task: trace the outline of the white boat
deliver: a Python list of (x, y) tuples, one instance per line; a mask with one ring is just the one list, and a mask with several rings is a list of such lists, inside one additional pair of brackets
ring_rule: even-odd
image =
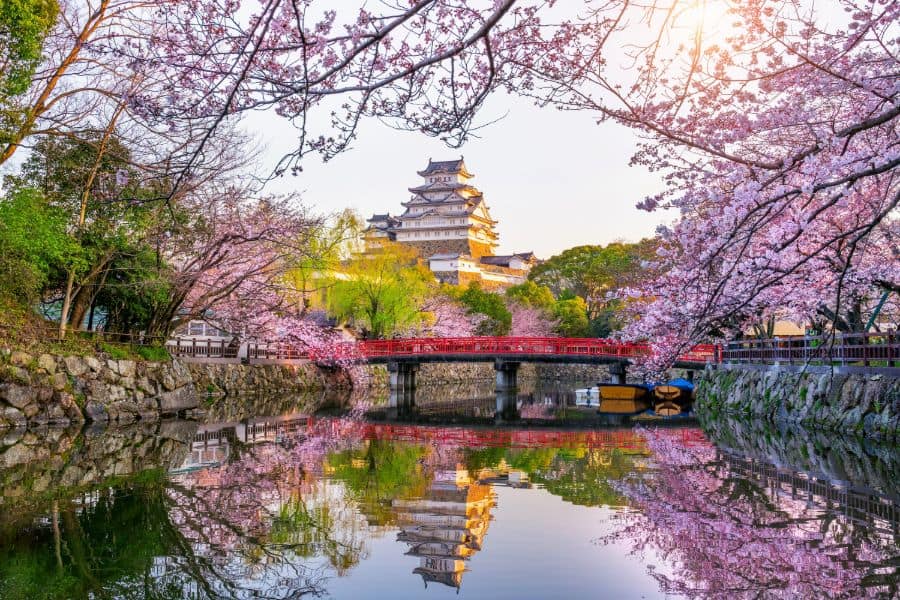
[(594, 408), (599, 407), (600, 401), (600, 397), (599, 388), (595, 386), (590, 388), (576, 389), (575, 392), (575, 404), (579, 407), (590, 407)]

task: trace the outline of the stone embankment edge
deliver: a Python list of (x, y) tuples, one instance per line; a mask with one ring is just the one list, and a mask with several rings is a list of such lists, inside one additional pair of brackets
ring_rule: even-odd
[[(195, 364), (176, 359), (165, 362), (122, 360), (93, 356), (38, 354), (0, 348), (0, 428), (50, 424), (58, 425), (89, 422), (129, 423), (141, 420), (155, 420), (198, 407), (206, 396), (268, 391), (304, 392), (353, 387), (352, 372), (322, 369), (312, 364), (286, 365)], [(365, 385), (365, 377), (356, 384)]]
[(778, 424), (800, 425), (806, 428), (858, 435), (896, 443), (900, 441), (900, 377), (882, 372), (863, 373), (836, 368), (820, 367), (745, 367), (730, 365), (723, 368), (707, 368), (699, 378), (695, 408), (706, 418), (733, 417), (745, 419), (759, 419)]

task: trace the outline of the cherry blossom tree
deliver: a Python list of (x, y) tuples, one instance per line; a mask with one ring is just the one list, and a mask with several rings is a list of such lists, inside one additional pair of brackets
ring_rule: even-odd
[[(713, 333), (730, 334), (777, 311), (779, 316), (805, 322), (823, 316), (835, 323), (859, 305), (874, 304), (885, 290), (896, 291), (900, 280), (897, 208), (900, 191), (897, 180), (898, 153), (897, 118), (900, 106), (892, 73), (897, 69), (895, 24), (900, 10), (894, 2), (840, 3), (847, 13), (817, 14), (802, 3), (758, 1), (731, 6), (718, 23), (710, 23), (712, 2), (695, 5), (692, 18), (686, 4), (673, 3), (670, 10), (657, 15), (675, 32), (680, 20), (690, 19), (689, 34), (666, 44), (657, 40), (634, 52), (641, 67), (627, 86), (614, 81), (600, 58), (592, 62), (601, 49), (598, 42), (562, 65), (539, 65), (542, 81), (559, 86), (553, 94), (563, 106), (595, 110), (602, 116), (636, 128), (648, 137), (632, 163), (665, 173), (667, 190), (640, 203), (644, 209), (676, 208), (682, 216), (671, 228), (661, 228), (660, 260), (670, 268), (667, 275), (633, 293), (650, 301), (640, 308), (643, 317), (630, 331), (631, 336), (665, 339), (667, 353)], [(572, 73), (562, 87), (557, 84), (564, 68)]]
[(162, 232), (158, 243), (174, 272), (171, 277), (173, 290), (169, 304), (156, 316), (155, 328), (164, 333), (188, 320), (214, 316), (217, 323), (236, 332), (245, 329), (265, 329), (265, 324), (260, 321), (272, 319), (285, 306), (284, 298), (279, 294), (280, 278), (286, 271), (289, 257), (302, 250), (303, 236), (313, 221), (296, 205), (296, 199), (290, 197), (251, 199), (245, 197), (246, 191), (238, 188), (210, 188), (186, 201), (182, 205), (190, 216), (188, 222), (181, 227)]
[(96, 0), (61, 3), (58, 23), (45, 42), (47, 60), (36, 70), (23, 125), (0, 157), (4, 162), (28, 137), (37, 133), (69, 135), (122, 107), (123, 121), (146, 133), (148, 152), (166, 132), (166, 201), (192, 180), (212, 154), (210, 143), (241, 112), (271, 108), (298, 126), (297, 148), (274, 167), (275, 174), (299, 171), (301, 157), (316, 151), (328, 159), (347, 148), (363, 118), (375, 117), (461, 145), (487, 95), (500, 89), (567, 110), (582, 110), (635, 129), (645, 139), (632, 164), (662, 173), (666, 188), (640, 204), (645, 209), (675, 208), (680, 216), (675, 224), (662, 230), (661, 263), (671, 268), (666, 276), (632, 294), (648, 301), (630, 336), (667, 337), (670, 350), (711, 335), (730, 334), (778, 309), (782, 316), (805, 320), (821, 317), (852, 330), (866, 320), (848, 318), (848, 311), (866, 311), (885, 291), (900, 292), (897, 237), (898, 165), (897, 23), (900, 7), (896, 2), (838, 0), (835, 11), (812, 7), (799, 0), (755, 0), (732, 5), (718, 0), (670, 0), (645, 4), (614, 0), (585, 0), (576, 10), (543, 0), (419, 0), (343, 6), (312, 0), (265, 0), (250, 5), (234, 0)]
[(559, 321), (548, 315), (547, 311), (538, 307), (524, 305), (517, 302), (510, 302), (510, 312), (512, 316), (510, 335), (516, 337), (557, 337), (556, 330)]
[(470, 313), (467, 308), (453, 298), (441, 293), (437, 293), (425, 299), (421, 310), (428, 315), (425, 326), (413, 332), (406, 332), (417, 336), (436, 337), (442, 338), (469, 337), (475, 336), (480, 323), (485, 319), (484, 315)]

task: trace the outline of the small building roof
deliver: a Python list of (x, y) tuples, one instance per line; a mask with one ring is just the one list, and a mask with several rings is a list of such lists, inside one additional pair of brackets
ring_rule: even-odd
[(387, 213), (385, 214), (375, 214), (370, 218), (366, 221), (373, 224), (378, 223), (386, 223), (391, 224), (399, 222), (397, 218)]
[(528, 263), (536, 260), (535, 255), (531, 252), (526, 252), (507, 255), (481, 256), (480, 262), (484, 264), (499, 266), (509, 266), (513, 259), (518, 259)]

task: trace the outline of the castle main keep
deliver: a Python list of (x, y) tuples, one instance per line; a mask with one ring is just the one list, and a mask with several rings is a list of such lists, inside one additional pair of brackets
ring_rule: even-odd
[(440, 281), (466, 286), (470, 281), (479, 281), (486, 289), (504, 288), (524, 282), (531, 268), (537, 262), (532, 252), (526, 252), (508, 255), (497, 255), (495, 251), (498, 244), (497, 221), (493, 220), (483, 195), (470, 181), (475, 176), (467, 170), (464, 160), (430, 161), (425, 169), (417, 172), (423, 182), (408, 190), (412, 195), (408, 201), (402, 203), (406, 211), (398, 216), (378, 213), (368, 220), (369, 226), (365, 233), (367, 249), (373, 250), (385, 240), (393, 241), (415, 248)]

